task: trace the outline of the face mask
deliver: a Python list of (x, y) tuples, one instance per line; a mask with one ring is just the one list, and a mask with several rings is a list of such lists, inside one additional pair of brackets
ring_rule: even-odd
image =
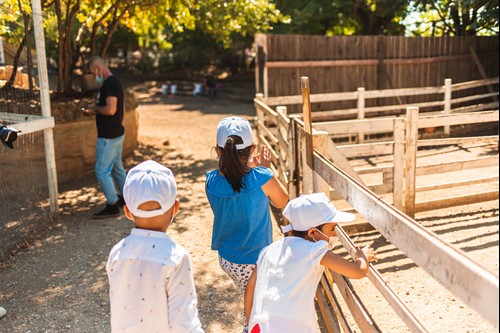
[(95, 80), (99, 85), (102, 85), (104, 82), (104, 78), (101, 76), (97, 76), (96, 75)]
[(334, 248), (334, 244), (338, 239), (338, 237), (332, 237), (334, 236), (329, 237), (327, 236), (322, 232), (318, 229), (316, 229), (317, 231), (326, 237), (328, 237), (328, 249), (331, 250)]

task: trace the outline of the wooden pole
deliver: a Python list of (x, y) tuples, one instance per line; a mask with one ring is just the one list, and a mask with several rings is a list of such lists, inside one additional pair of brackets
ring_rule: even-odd
[(302, 104), (305, 135), (306, 153), (305, 151), (306, 158), (306, 162), (309, 167), (313, 169), (313, 156), (312, 133), (312, 118), (311, 111), (310, 92), (309, 77), (301, 77), (301, 87), (303, 103)]
[(418, 119), (419, 107), (408, 107), (406, 114), (406, 134), (405, 157), (405, 181), (404, 212), (409, 216), (413, 218), (415, 214), (416, 184), (416, 164), (418, 133)]
[(393, 205), (399, 210), (403, 211), (404, 207), (404, 173), (405, 175), (404, 164), (405, 158), (404, 154), (405, 148), (405, 122), (403, 118), (398, 118), (394, 120), (394, 138), (393, 159), (394, 163), (393, 180)]
[[(365, 117), (365, 89), (364, 87), (358, 87), (357, 91), (358, 93), (357, 106), (358, 116), (357, 114), (357, 119), (364, 119)], [(363, 132), (359, 132), (357, 136), (358, 138), (357, 142), (360, 143), (364, 143), (364, 134)]]
[[(451, 112), (451, 107), (452, 87), (452, 81), (450, 78), (446, 78), (444, 84), (444, 114), (450, 114)], [(444, 131), (447, 136), (451, 135), (450, 134), (450, 127), (451, 126), (448, 125), (444, 126)]]
[[(46, 60), (45, 41), (43, 27), (43, 20), (40, 0), (32, 0), (33, 22), (36, 47), (37, 65), (39, 76), (41, 107), (43, 117), (51, 117), (50, 98)], [(58, 209), (58, 190), (56, 164), (54, 141), (52, 128), (44, 129), (44, 140), (48, 182), (50, 202), (50, 212), (53, 214), (57, 213)]]

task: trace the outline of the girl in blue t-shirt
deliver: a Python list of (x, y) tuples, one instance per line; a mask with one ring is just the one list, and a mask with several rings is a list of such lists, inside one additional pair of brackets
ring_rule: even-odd
[(214, 219), (211, 249), (218, 251), (220, 266), (233, 280), (243, 296), (249, 278), (252, 273), (260, 251), (272, 242), (272, 229), (269, 203), (278, 208), (283, 208), (288, 201), (288, 192), (269, 168), (271, 162), (270, 152), (266, 147), (262, 147), (259, 154), (253, 155), (255, 148), (252, 139), (252, 129), (247, 119), (240, 117), (227, 117), (220, 121), (217, 128), (217, 143), (215, 148), (219, 161), (219, 168), (208, 172), (206, 176), (206, 191), (208, 199), (214, 214)]

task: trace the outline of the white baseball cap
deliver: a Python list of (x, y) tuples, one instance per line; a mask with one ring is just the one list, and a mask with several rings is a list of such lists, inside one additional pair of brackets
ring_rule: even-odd
[(355, 215), (350, 213), (338, 211), (324, 193), (320, 192), (321, 193), (315, 193), (302, 195), (289, 201), (283, 211), (283, 215), (289, 220), (290, 224), (283, 226), (282, 229), (284, 233), (292, 230), (301, 231), (306, 231), (310, 229), (326, 223), (337, 223), (350, 222), (354, 220)]
[(228, 137), (232, 135), (238, 136), (242, 138), (243, 142), (242, 144), (237, 144), (236, 147), (238, 150), (243, 149), (252, 145), (252, 129), (248, 120), (244, 118), (235, 116), (232, 116), (221, 119), (219, 123), (217, 129), (217, 145), (222, 148), (224, 147)]
[[(127, 175), (123, 191), (123, 196), (127, 207), (134, 216), (145, 218), (153, 217), (163, 214), (167, 211), (174, 205), (176, 197), (176, 182), (173, 174), (170, 169), (152, 160), (148, 160), (139, 164), (130, 170)], [(140, 205), (149, 201), (153, 201), (158, 202), (161, 208), (156, 210), (149, 211), (138, 209)]]

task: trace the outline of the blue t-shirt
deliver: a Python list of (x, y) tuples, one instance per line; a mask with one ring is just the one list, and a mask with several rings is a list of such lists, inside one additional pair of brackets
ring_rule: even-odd
[(260, 250), (272, 242), (272, 228), (268, 198), (261, 188), (267, 182), (273, 177), (272, 171), (264, 167), (257, 167), (251, 169), (243, 178), (244, 188), (238, 193), (234, 191), (224, 176), (219, 174), (219, 170), (213, 170), (206, 173), (206, 191), (208, 199), (214, 214), (214, 219), (211, 248), (218, 251), (219, 255), (226, 260), (238, 264), (255, 264), (257, 260)]

